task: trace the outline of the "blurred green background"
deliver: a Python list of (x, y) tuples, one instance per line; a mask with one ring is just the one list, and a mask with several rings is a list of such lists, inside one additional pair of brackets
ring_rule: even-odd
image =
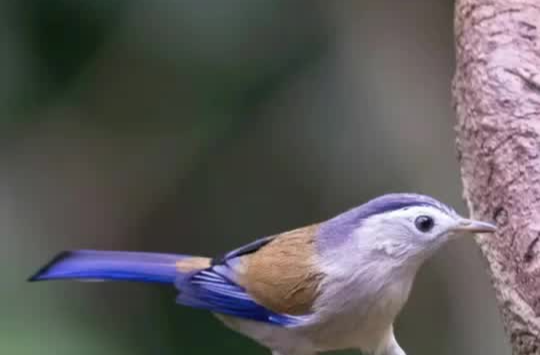
[[(465, 212), (461, 197), (459, 170), (455, 159), (450, 84), (453, 68), (452, 1), (337, 1), (233, 0), (225, 1), (25, 0), (0, 2), (0, 256), (2, 282), (0, 301), (0, 354), (108, 355), (177, 354), (266, 354), (264, 349), (221, 326), (210, 314), (174, 305), (175, 290), (165, 287), (132, 284), (26, 283), (25, 279), (59, 250), (79, 248), (157, 251), (214, 255), (262, 236), (323, 220), (379, 194), (394, 191), (414, 191), (433, 195)], [(448, 246), (422, 269), (410, 300), (397, 323), (397, 337), (409, 354), (510, 354), (484, 264), (473, 239), (463, 239)]]

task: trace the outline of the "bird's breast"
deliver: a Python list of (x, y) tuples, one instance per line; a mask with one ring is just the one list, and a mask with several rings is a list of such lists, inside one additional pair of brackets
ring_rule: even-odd
[(388, 333), (391, 329), (395, 318), (407, 301), (414, 278), (414, 273), (398, 275), (390, 270), (376, 269), (369, 267), (365, 267), (350, 277), (336, 277), (332, 279), (331, 274), (325, 281), (322, 288), (322, 292), (316, 304), (317, 314), (317, 325), (313, 327), (318, 346), (325, 348), (359, 348), (369, 352), (378, 348), (381, 342), (388, 338)]

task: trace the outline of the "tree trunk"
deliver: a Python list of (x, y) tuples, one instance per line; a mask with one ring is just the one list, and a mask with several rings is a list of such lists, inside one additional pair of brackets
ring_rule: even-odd
[(493, 283), (506, 330), (510, 338), (514, 355), (540, 354), (540, 103), (540, 0), (456, 0), (455, 31), (457, 59), (453, 88), (457, 118), (457, 145), (466, 202), (474, 218), (496, 221), (499, 231), (493, 236), (478, 236), (477, 240), (488, 262)]

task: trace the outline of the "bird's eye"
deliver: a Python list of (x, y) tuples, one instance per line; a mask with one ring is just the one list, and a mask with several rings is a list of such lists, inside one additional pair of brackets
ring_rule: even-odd
[(415, 221), (415, 225), (418, 230), (422, 232), (428, 232), (432, 229), (434, 225), (434, 221), (432, 217), (426, 216), (418, 216)]

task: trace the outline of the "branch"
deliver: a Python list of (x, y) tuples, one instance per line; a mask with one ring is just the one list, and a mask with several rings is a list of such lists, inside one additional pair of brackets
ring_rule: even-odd
[(465, 197), (472, 215), (479, 219), (495, 220), (499, 229), (496, 236), (478, 236), (477, 240), (488, 262), (504, 324), (516, 355), (540, 354), (540, 230), (540, 2), (536, 0), (456, 0), (455, 31), (457, 59), (453, 88), (457, 118), (457, 146)]

